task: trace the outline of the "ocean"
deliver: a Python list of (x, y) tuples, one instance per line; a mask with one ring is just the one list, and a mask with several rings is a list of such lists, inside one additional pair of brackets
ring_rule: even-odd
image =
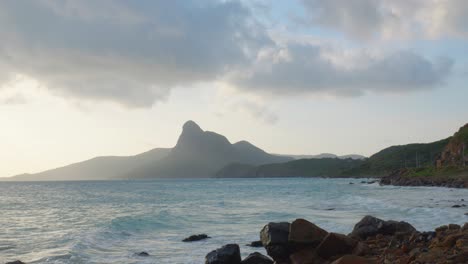
[[(243, 257), (255, 251), (265, 252), (260, 248), (251, 248), (244, 245), (259, 239), (259, 231), (267, 222), (290, 221), (303, 217), (329, 231), (348, 233), (362, 217), (369, 214), (380, 218), (407, 221), (421, 231), (431, 230), (441, 225), (451, 223), (462, 224), (468, 221), (468, 208), (451, 208), (456, 204), (468, 204), (468, 190), (430, 187), (408, 187), (380, 186), (376, 184), (362, 184), (360, 179), (284, 178), (269, 179), (162, 179), (143, 181), (25, 182), (0, 182), (0, 263), (19, 259), (28, 263), (145, 263), (202, 264), (207, 253), (227, 243), (240, 244)], [(213, 238), (203, 241), (188, 243), (180, 242), (184, 237), (204, 232)], [(134, 254), (145, 250), (151, 256), (141, 257)]]

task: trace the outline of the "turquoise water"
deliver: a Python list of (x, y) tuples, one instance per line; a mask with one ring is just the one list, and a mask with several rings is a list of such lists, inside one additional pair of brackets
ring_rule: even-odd
[[(203, 263), (206, 253), (226, 243), (237, 243), (242, 245), (258, 239), (258, 232), (268, 221), (290, 221), (296, 218), (305, 218), (328, 230), (347, 233), (359, 219), (368, 214), (387, 219), (406, 220), (420, 230), (429, 230), (446, 223), (463, 223), (468, 221), (468, 208), (451, 208), (455, 204), (462, 204), (461, 199), (468, 201), (468, 190), (422, 187), (400, 187), (360, 184), (361, 180), (339, 179), (313, 179), (291, 178), (287, 179), (195, 179), (136, 181), (63, 182), (22, 183), (0, 182), (0, 262), (19, 259), (32, 263)], [(205, 241), (189, 243), (179, 242), (186, 236), (205, 232), (214, 238)], [(134, 253), (147, 250), (151, 257), (137, 257)], [(242, 246), (243, 255), (260, 250)], [(350, 185), (350, 180), (357, 184)]]

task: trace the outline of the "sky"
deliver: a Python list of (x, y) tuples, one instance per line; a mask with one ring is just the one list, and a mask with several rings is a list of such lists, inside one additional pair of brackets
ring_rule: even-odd
[(100, 0), (0, 0), (0, 177), (36, 172), (103, 155), (133, 155), (153, 148), (174, 146), (185, 121), (194, 120), (204, 129), (224, 134), (231, 142), (247, 140), (269, 152), (282, 154), (355, 153), (368, 156), (388, 146), (418, 142), (430, 142), (450, 136), (468, 120), (468, 0), (302, 0), (280, 1), (253, 0), (249, 1), (211, 0)]

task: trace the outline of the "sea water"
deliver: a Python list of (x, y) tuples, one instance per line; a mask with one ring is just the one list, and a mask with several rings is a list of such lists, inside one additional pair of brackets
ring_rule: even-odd
[[(330, 231), (348, 233), (362, 217), (369, 214), (384, 219), (404, 220), (411, 223), (419, 230), (431, 230), (440, 225), (451, 223), (462, 224), (468, 221), (468, 208), (451, 208), (456, 204), (468, 204), (468, 190), (430, 187), (408, 187), (380, 186), (376, 184), (364, 184), (358, 179), (282, 178), (278, 179), (192, 179), (133, 181), (34, 182), (0, 182), (0, 263), (17, 259), (30, 263), (202, 263), (207, 253), (227, 243), (240, 244), (243, 257), (255, 251), (265, 252), (260, 248), (251, 248), (244, 245), (259, 239), (259, 231), (268, 222), (291, 221), (297, 218), (304, 218)], [(204, 241), (185, 243), (180, 241), (191, 234), (205, 233), (213, 238)], [(145, 250), (151, 256), (141, 257), (134, 254)]]

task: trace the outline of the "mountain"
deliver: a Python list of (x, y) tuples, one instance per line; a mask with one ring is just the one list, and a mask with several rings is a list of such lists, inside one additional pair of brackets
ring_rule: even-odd
[(189, 121), (184, 124), (182, 133), (176, 145), (171, 151), (168, 156), (150, 165), (138, 168), (127, 175), (128, 178), (147, 178), (170, 177), (211, 177), (219, 170), (225, 166), (232, 163), (242, 163), (256, 165), (289, 161), (292, 158), (278, 156), (269, 154), (246, 141), (242, 141), (231, 144), (226, 137), (216, 133), (208, 131), (203, 131), (194, 121)]
[(288, 157), (282, 157), (269, 154), (246, 141), (242, 141), (232, 144), (223, 136), (213, 132), (202, 130), (194, 121), (189, 121), (184, 124), (182, 132), (175, 147), (171, 149), (157, 148), (144, 153), (133, 156), (113, 156), (99, 157), (62, 167), (34, 174), (24, 174), (5, 179), (18, 181), (63, 180), (98, 180), (140, 178), (171, 177), (211, 177), (218, 170), (230, 163), (244, 163), (256, 165), (270, 163), (285, 162), (293, 159)]
[(9, 178), (4, 179), (6, 180), (25, 181), (38, 181), (42, 180), (53, 181), (76, 180), (104, 180), (122, 177), (131, 171), (139, 167), (145, 166), (150, 163), (152, 163), (168, 155), (171, 149), (162, 148), (158, 148), (133, 156), (108, 156), (98, 157), (66, 166), (34, 174), (24, 174)]
[(289, 155), (285, 154), (280, 156), (285, 156), (290, 157), (294, 159), (315, 159), (330, 158), (347, 159), (349, 158), (357, 160), (362, 160), (368, 158), (366, 157), (358, 154), (354, 154), (342, 155), (340, 156), (335, 154), (329, 153), (320, 153), (322, 154), (312, 155)]
[(357, 159), (319, 158), (314, 159), (303, 159), (295, 160), (283, 163), (267, 164), (265, 165), (255, 166), (243, 164), (232, 164), (225, 167), (216, 173), (216, 177), (242, 178), (247, 177), (344, 177), (349, 176), (343, 173), (352, 168), (358, 167), (364, 163), (364, 161)]

